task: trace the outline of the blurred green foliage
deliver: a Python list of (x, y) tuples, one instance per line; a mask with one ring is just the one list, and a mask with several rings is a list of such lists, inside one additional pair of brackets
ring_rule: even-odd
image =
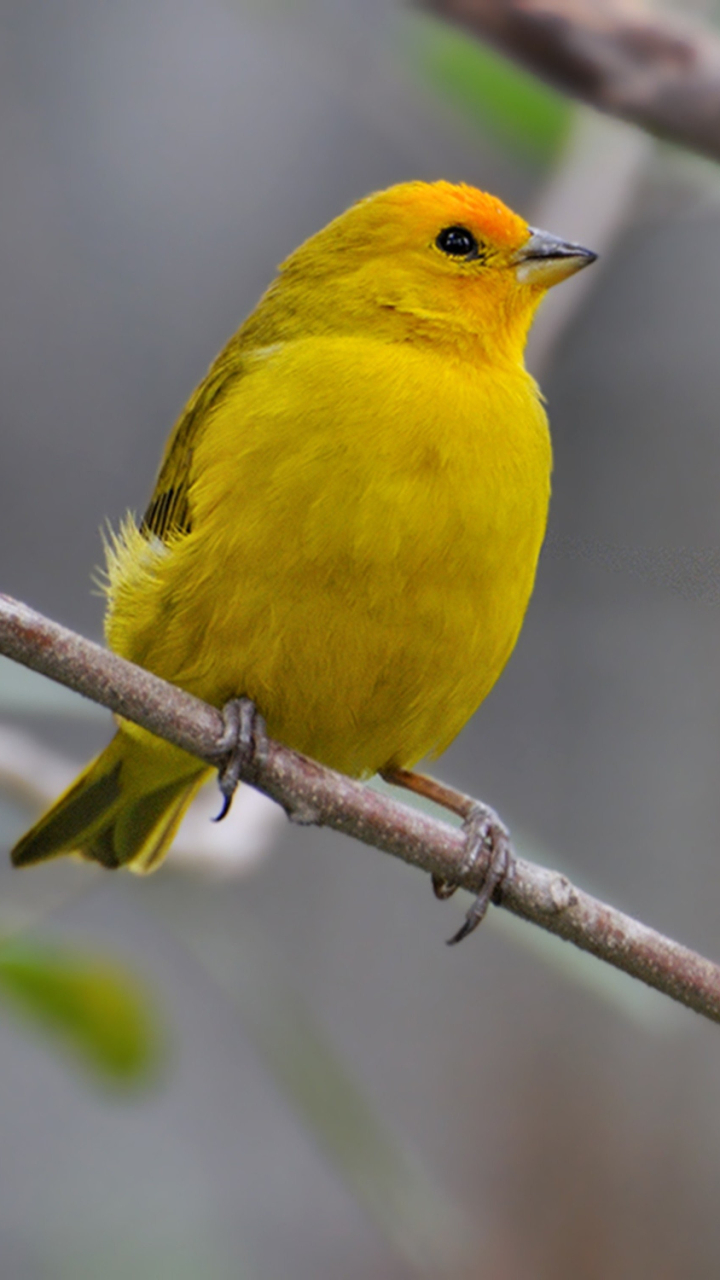
[(119, 965), (108, 961), (106, 957), (69, 949), (55, 943), (14, 940), (0, 944), (0, 997), (104, 1083), (130, 1087), (146, 1081), (159, 1059), (160, 1038), (156, 1016), (141, 982)]
[(545, 165), (556, 157), (569, 131), (573, 107), (564, 97), (486, 46), (450, 26), (425, 16), (413, 16), (409, 44), (413, 59), (427, 80), (468, 117), (490, 131), (521, 160)]

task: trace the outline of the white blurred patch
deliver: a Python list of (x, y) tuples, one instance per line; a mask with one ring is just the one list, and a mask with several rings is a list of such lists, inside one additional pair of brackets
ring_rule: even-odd
[(215, 877), (234, 877), (253, 871), (270, 854), (287, 820), (283, 809), (268, 797), (247, 785), (240, 785), (233, 799), (232, 807), (221, 823), (211, 821), (220, 810), (222, 798), (216, 782), (213, 778), (200, 791), (182, 823), (169, 855), (169, 866)]
[(0, 725), (0, 788), (33, 807), (42, 808), (50, 803), (71, 784), (81, 767), (63, 755), (46, 747), (32, 736), (14, 728)]

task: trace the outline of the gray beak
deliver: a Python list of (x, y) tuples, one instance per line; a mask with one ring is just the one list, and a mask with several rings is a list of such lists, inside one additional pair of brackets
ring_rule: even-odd
[(598, 254), (572, 242), (565, 241), (554, 235), (534, 228), (530, 228), (531, 235), (514, 257), (517, 278), (519, 282), (548, 287), (566, 278), (596, 260)]

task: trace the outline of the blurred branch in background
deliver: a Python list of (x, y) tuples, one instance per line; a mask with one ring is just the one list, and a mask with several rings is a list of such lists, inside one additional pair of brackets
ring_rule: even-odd
[[(225, 760), (224, 721), (219, 711), (135, 665), (43, 617), (15, 600), (0, 595), (0, 650), (8, 656), (97, 701), (215, 766)], [(467, 867), (463, 832), (387, 799), (371, 789), (271, 741), (259, 758), (257, 752), (239, 776), (277, 801), (294, 821), (332, 828), (389, 853), (448, 882), (476, 893), (482, 889), (486, 867)], [(720, 967), (576, 888), (564, 876), (520, 859), (514, 859), (502, 887), (502, 906), (638, 978), (712, 1020), (720, 1022)]]
[[(600, 256), (600, 268), (626, 226), (655, 146), (654, 141), (641, 131), (578, 106), (564, 148), (531, 212), (530, 221), (539, 228), (562, 229), (562, 234), (592, 247)], [(597, 284), (598, 276), (583, 278), (582, 274), (567, 283), (567, 290), (550, 292), (543, 302), (530, 333), (527, 351), (527, 364), (535, 376), (541, 377), (545, 372), (564, 333)]]
[(495, 0), (422, 0), (423, 6), (464, 25), (566, 93), (608, 113), (642, 126), (648, 131), (715, 159), (720, 158), (720, 39), (708, 25), (645, 9), (631, 0)]
[(580, 274), (546, 297), (532, 327), (527, 352), (527, 365), (537, 377), (545, 374), (561, 337), (598, 283), (603, 266), (633, 213), (650, 164), (657, 151), (655, 140), (642, 130), (609, 118), (567, 99), (498, 52), (431, 15), (414, 12), (409, 28), (414, 61), (437, 92), (522, 161), (536, 165), (544, 175), (543, 184), (528, 213), (530, 222), (587, 245), (600, 255), (600, 272)]

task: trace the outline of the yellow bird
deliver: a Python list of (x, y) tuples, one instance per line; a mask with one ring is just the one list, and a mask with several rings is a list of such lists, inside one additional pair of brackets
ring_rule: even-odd
[[(297, 249), (196, 390), (169, 439), (150, 506), (140, 526), (128, 518), (108, 550), (106, 636), (111, 649), (219, 707), (241, 695), (253, 700), (273, 738), (353, 777), (406, 768), (447, 747), (495, 684), (516, 642), (533, 585), (550, 493), (551, 445), (540, 394), (522, 361), (529, 325), (546, 289), (595, 259), (590, 251), (534, 229), (494, 197), (468, 186), (442, 182), (401, 184), (361, 200)], [(12, 851), (18, 867), (73, 851), (111, 868), (154, 869), (165, 853), (191, 798), (212, 771), (204, 763), (132, 724), (122, 721), (112, 742)]]

